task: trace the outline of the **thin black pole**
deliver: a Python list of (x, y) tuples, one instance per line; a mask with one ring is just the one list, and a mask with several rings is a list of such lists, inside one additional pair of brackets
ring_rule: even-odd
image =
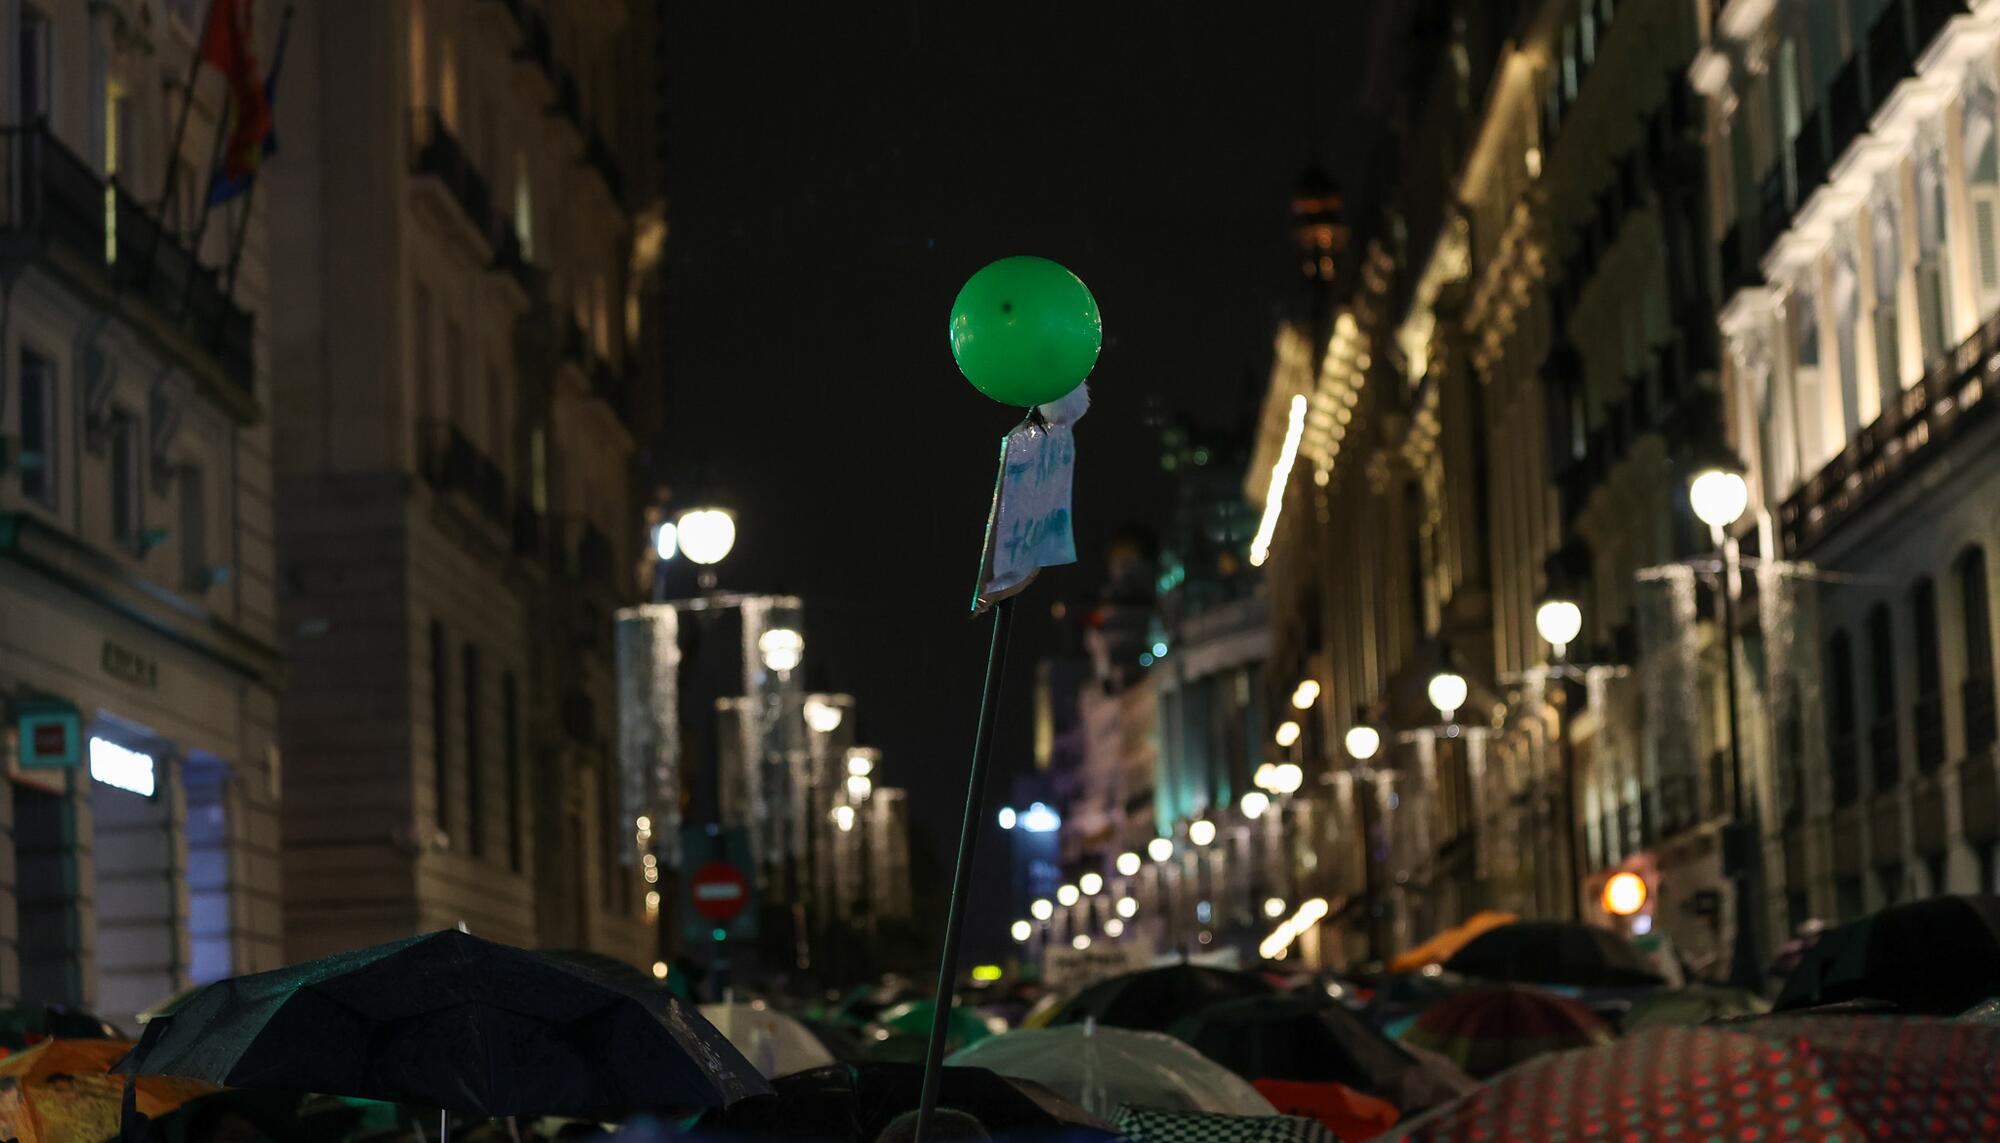
[(1584, 875), (1578, 843), (1579, 823), (1576, 767), (1574, 747), (1569, 734), (1571, 722), (1569, 680), (1559, 673), (1554, 680), (1559, 689), (1556, 696), (1557, 726), (1556, 730), (1564, 794), (1562, 823), (1569, 875), (1568, 881), (1569, 913), (1572, 920), (1583, 921), (1583, 893)]
[(926, 1053), (915, 1143), (924, 1143), (938, 1098), (944, 1051), (958, 971), (959, 949), (979, 826), (984, 814), (984, 795), (1014, 602), (1009, 599), (995, 603), (992, 635), (969, 776), (966, 807), (962, 825), (936, 993), (934, 1015)]
[(1722, 646), (1725, 658), (1725, 679), (1734, 826), (1742, 840), (1741, 865), (1736, 871), (1735, 886), (1737, 906), (1731, 984), (1758, 992), (1763, 977), (1759, 919), (1763, 906), (1760, 876), (1762, 838), (1746, 785), (1742, 758), (1736, 656), (1736, 600), (1740, 571), (1735, 539), (1723, 538), (1721, 597), (1723, 616)]

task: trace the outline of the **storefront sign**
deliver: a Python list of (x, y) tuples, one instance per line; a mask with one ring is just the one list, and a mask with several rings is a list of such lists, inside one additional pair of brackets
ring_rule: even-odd
[(75, 705), (59, 699), (30, 698), (16, 701), (14, 705), (19, 764), (22, 770), (55, 769), (76, 765), (81, 757), (81, 734), (80, 715)]
[(152, 756), (100, 737), (92, 737), (89, 743), (91, 776), (95, 781), (145, 797), (150, 797), (156, 792), (156, 763)]
[(108, 675), (126, 682), (149, 689), (156, 689), (158, 682), (158, 665), (156, 660), (132, 651), (108, 640), (103, 643), (101, 657), (102, 668)]

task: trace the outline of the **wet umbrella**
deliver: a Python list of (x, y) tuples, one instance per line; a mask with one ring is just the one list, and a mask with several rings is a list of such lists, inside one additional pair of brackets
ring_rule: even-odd
[(1070, 1025), (1057, 1028), (1013, 1031), (952, 1055), (951, 1064), (985, 1068), (1009, 1077), (1037, 1081), (1093, 1113), (1108, 1116), (1123, 1104), (1239, 1115), (1272, 1115), (1272, 1105), (1242, 1078), (1182, 1042), (1165, 1034), (1091, 1025)]
[(760, 1002), (753, 1004), (741, 1003), (702, 1005), (699, 1012), (713, 1025), (768, 1078), (835, 1063), (835, 1057), (812, 1032), (795, 1019)]
[(1663, 980), (1641, 951), (1619, 933), (1597, 926), (1567, 921), (1521, 921), (1494, 927), (1471, 940), (1442, 964), (1449, 971), (1486, 980), (1520, 983), (1588, 987), (1620, 987), (1658, 985)]
[(1464, 1087), (1437, 1076), (1406, 1051), (1356, 1015), (1330, 1001), (1315, 1001), (1296, 996), (1271, 996), (1221, 1002), (1176, 1023), (1170, 1032), (1245, 1079), (1335, 1083), (1384, 1099), (1405, 1111), (1433, 1106), (1463, 1094)]
[(450, 930), (207, 985), (170, 1016), (154, 1020), (121, 1068), (138, 1074), (190, 1076), (236, 1087), (318, 1092), (434, 1107), (492, 1117), (547, 1114), (613, 1119), (651, 1108), (722, 1105), (770, 1089), (752, 1066), (697, 1012), (662, 994), (643, 995), (563, 961)]
[(800, 1021), (822, 1045), (835, 1062), (855, 1062), (864, 1059), (867, 1054), (867, 1047), (856, 1031), (848, 1025), (828, 1019), (807, 1019)]
[[(126, 1077), (107, 1073), (109, 1068), (133, 1046), (129, 1041), (101, 1039), (78, 1040), (50, 1039), (0, 1062), (0, 1137), (26, 1143), (68, 1143), (115, 1138), (119, 1133)], [(196, 1080), (149, 1076), (137, 1079), (136, 1109), (156, 1119), (185, 1103), (217, 1090), (214, 1085)]]
[(1475, 1077), (1486, 1078), (1542, 1053), (1605, 1042), (1611, 1038), (1609, 1027), (1582, 1005), (1538, 989), (1517, 985), (1495, 985), (1471, 989), (1436, 1004), (1419, 1016), (1404, 1036), (1406, 1042), (1443, 1054)]
[(1772, 1007), (1784, 1011), (1861, 998), (1888, 1001), (1910, 1012), (1939, 1016), (1955, 1015), (1982, 1000), (2000, 994), (2000, 896), (1938, 896), (1887, 908), (1824, 933), (1803, 955)]
[[(872, 1143), (891, 1120), (917, 1106), (922, 1080), (921, 1065), (900, 1063), (834, 1064), (774, 1080), (772, 1094), (705, 1113), (697, 1123), (699, 1137), (707, 1139), (780, 1139)], [(1106, 1124), (1039, 1085), (1009, 1080), (983, 1068), (952, 1066), (942, 1072), (939, 1104), (975, 1115), (992, 1136), (1068, 1130), (1072, 1137), (1112, 1138)]]
[(1769, 1010), (1769, 1004), (1754, 993), (1744, 989), (1709, 985), (1694, 985), (1683, 988), (1655, 990), (1633, 1002), (1621, 1020), (1621, 1030), (1627, 1033), (1653, 1027), (1683, 1027), (1699, 1025), (1712, 1021), (1759, 1015)]
[(114, 1024), (85, 1010), (61, 1006), (33, 1005), (0, 1010), (0, 1048), (16, 1051), (52, 1038), (78, 1040), (89, 1039), (100, 1040), (123, 1039), (124, 1035)]
[(1090, 1018), (1101, 1024), (1140, 1030), (1164, 1031), (1181, 1017), (1222, 1000), (1273, 994), (1273, 989), (1259, 977), (1184, 963), (1116, 976), (1086, 988), (1060, 1009), (1050, 1026), (1078, 1024)]
[(1519, 917), (1511, 913), (1492, 911), (1480, 911), (1457, 926), (1439, 932), (1421, 944), (1393, 958), (1388, 966), (1390, 971), (1398, 973), (1418, 971), (1427, 965), (1444, 962), (1477, 937), (1492, 929), (1520, 921)]
[(1405, 1125), (1409, 1141), (1482, 1140), (1635, 1139), (1656, 1143), (1705, 1140), (1834, 1141), (2000, 1138), (2000, 1028), (1935, 1020), (1889, 1017), (1820, 1017), (1808, 1019), (1767, 1019), (1726, 1026), (1652, 1029), (1607, 1045), (1537, 1060), (1496, 1079), (1466, 1099)]
[[(920, 1000), (899, 1004), (880, 1013), (877, 1023), (894, 1035), (927, 1037), (935, 1017), (935, 1000)], [(954, 1006), (947, 1017), (947, 1048), (951, 1050), (972, 1045), (995, 1034), (985, 1018), (974, 1007)]]

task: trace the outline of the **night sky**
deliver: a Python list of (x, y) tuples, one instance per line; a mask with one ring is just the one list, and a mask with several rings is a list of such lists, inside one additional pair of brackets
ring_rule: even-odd
[(1024, 252), (1051, 257), (1078, 273), (1097, 296), (1107, 335), (1080, 430), (1076, 518), (1082, 565), (1045, 574), (1024, 599), (1011, 658), (993, 797), (1003, 798), (1005, 772), (1028, 765), (1032, 665), (1056, 640), (1050, 603), (1096, 596), (1096, 554), (1118, 526), (1163, 523), (1164, 487), (1140, 414), (1147, 397), (1218, 428), (1238, 414), (1247, 376), (1265, 377), (1276, 318), (1296, 288), (1285, 213), (1295, 179), (1315, 156), (1343, 182), (1352, 176), (1362, 123), (1351, 96), (1369, 59), (1361, 0), (1223, 5), (1108, 3), (945, 5), (897, 3), (669, 5), (669, 424), (656, 461), (670, 483), (698, 473), (739, 512), (739, 546), (721, 569), (722, 587), (802, 594), (813, 681), (856, 695), (862, 735), (885, 752), (883, 781), (911, 789), (913, 816), (942, 861), (955, 837), (988, 629), (966, 617), (1000, 436), (1019, 416), (979, 395), (956, 372), (945, 337), (949, 306), (964, 278), (991, 259)]

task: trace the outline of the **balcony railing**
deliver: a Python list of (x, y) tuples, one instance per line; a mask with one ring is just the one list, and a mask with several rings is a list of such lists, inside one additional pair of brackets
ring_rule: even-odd
[(1907, 389), (1837, 455), (1785, 500), (1778, 511), (1785, 555), (1795, 555), (1807, 549), (1838, 524), (1857, 513), (1883, 491), (1938, 454), (1947, 442), (1991, 411), (1994, 402), (1986, 399), (1986, 390), (2000, 374), (2000, 315), (1996, 315), (1949, 354), (1940, 357), (1917, 384)]
[(436, 110), (419, 109), (411, 113), (411, 169), (413, 173), (436, 178), (442, 182), (473, 228), (491, 240), (496, 225), (490, 186)]
[(202, 265), (186, 247), (115, 181), (107, 184), (85, 161), (68, 149), (44, 124), (0, 130), (0, 235), (31, 244), (20, 253), (43, 249), (61, 250), (71, 263), (121, 295), (141, 301), (156, 321), (172, 330), (209, 359), (198, 373), (220, 382), (237, 405), (250, 409), (255, 397), (254, 318), (230, 299), (217, 272)]
[(587, 134), (582, 162), (597, 173), (614, 200), (624, 202), (624, 187), (622, 171), (604, 137), (594, 129)]
[(505, 475), (497, 463), (485, 454), (456, 426), (448, 422), (434, 419), (420, 422), (422, 475), (434, 489), (463, 495), (495, 526), (513, 535), (515, 527), (514, 507)]
[(1901, 781), (1901, 766), (1899, 736), (1901, 730), (1893, 710), (1880, 716), (1870, 725), (1869, 736), (1873, 789), (1878, 793), (1892, 789)]
[(1851, 732), (1834, 734), (1829, 743), (1829, 759), (1835, 805), (1841, 807), (1852, 805), (1859, 800), (1860, 792), (1859, 771), (1856, 740)]
[(1995, 681), (1990, 675), (1969, 676), (1962, 685), (1962, 692), (1967, 756), (1977, 755), (1991, 748), (2000, 734), (2000, 726), (1996, 726)]
[(1920, 771), (1928, 773), (1943, 765), (1946, 755), (1943, 700), (1940, 694), (1919, 695), (1913, 706), (1913, 716), (1916, 746), (1916, 759)]

